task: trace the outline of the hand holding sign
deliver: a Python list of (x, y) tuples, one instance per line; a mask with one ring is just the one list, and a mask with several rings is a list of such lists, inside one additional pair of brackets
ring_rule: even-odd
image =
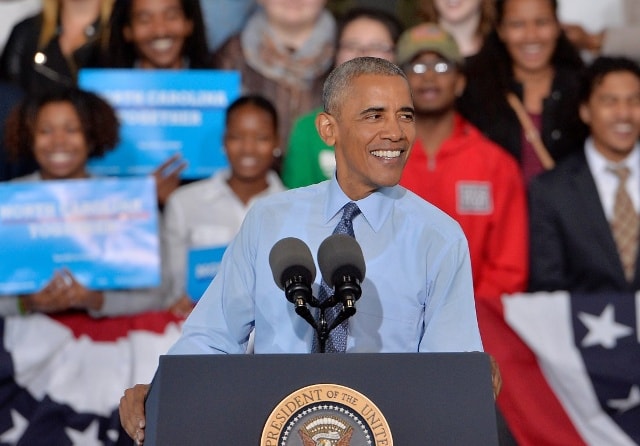
[(77, 281), (70, 271), (66, 269), (63, 269), (55, 272), (51, 280), (40, 290), (35, 293), (20, 296), (20, 306), (23, 312), (32, 312), (53, 313), (65, 311), (71, 309), (84, 309), (99, 310), (102, 306), (104, 299), (103, 292), (89, 290)]
[(163, 206), (171, 193), (180, 185), (180, 176), (183, 171), (187, 167), (188, 163), (182, 158), (180, 153), (176, 153), (170, 157), (167, 161), (163, 162), (153, 173), (156, 184), (156, 191), (159, 205)]

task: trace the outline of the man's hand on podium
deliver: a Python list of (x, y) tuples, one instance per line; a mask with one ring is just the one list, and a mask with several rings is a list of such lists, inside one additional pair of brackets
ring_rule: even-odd
[(133, 387), (126, 390), (120, 401), (119, 410), (120, 421), (127, 434), (134, 440), (137, 445), (142, 445), (144, 441), (144, 431), (146, 422), (145, 417), (145, 399), (150, 387), (150, 384), (138, 384)]
[[(145, 416), (145, 399), (150, 387), (150, 384), (138, 384), (133, 387), (126, 390), (120, 401), (119, 410), (120, 421), (127, 434), (135, 441), (136, 445), (142, 445), (144, 442), (146, 421)], [(498, 364), (493, 356), (489, 355), (491, 366), (492, 383), (494, 398), (498, 398), (502, 385), (502, 379)]]

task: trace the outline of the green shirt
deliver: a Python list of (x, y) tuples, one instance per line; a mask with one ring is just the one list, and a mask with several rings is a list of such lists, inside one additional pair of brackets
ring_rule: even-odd
[(331, 178), (335, 169), (335, 160), (334, 149), (323, 142), (319, 135), (315, 126), (315, 119), (322, 109), (318, 108), (300, 117), (295, 121), (290, 135), (288, 148), (284, 160), (281, 174), (282, 180), (287, 188), (293, 188), (311, 185)]

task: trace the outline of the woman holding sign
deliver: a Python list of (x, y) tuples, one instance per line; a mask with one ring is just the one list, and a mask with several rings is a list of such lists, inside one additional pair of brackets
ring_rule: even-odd
[[(198, 0), (115, 0), (108, 30), (101, 44), (101, 66), (111, 68), (168, 69), (174, 70), (211, 68), (211, 59), (207, 46), (205, 28)], [(158, 200), (162, 207), (168, 197), (180, 184), (180, 176), (187, 164), (177, 153), (167, 160), (155, 170), (154, 175), (156, 179)]]
[(102, 43), (104, 65), (111, 68), (175, 69), (198, 68), (210, 68), (211, 64), (206, 39), (206, 34), (199, 2), (198, 0), (115, 0), (110, 22), (110, 28)]
[[(86, 168), (87, 160), (91, 157), (103, 155), (117, 145), (119, 123), (112, 107), (95, 94), (75, 89), (71, 89), (42, 96), (27, 98), (13, 110), (6, 123), (6, 142), (11, 155), (15, 157), (33, 157), (39, 167), (35, 173), (13, 180), (19, 182), (88, 179), (90, 175)], [(37, 312), (54, 313), (72, 310), (84, 310), (95, 316), (127, 314), (161, 308), (163, 304), (160, 293), (154, 289), (142, 289), (138, 291), (102, 291), (88, 288), (78, 281), (70, 269), (65, 267), (55, 272), (51, 280), (42, 288), (36, 292), (19, 296), (17, 300), (6, 297), (0, 298), (0, 315)]]

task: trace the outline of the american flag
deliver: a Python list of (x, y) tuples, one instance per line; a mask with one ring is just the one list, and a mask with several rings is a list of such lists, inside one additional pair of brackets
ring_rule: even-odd
[(117, 409), (120, 397), (125, 389), (139, 382), (150, 382), (158, 363), (159, 356), (164, 353), (179, 335), (179, 321), (168, 313), (148, 313), (137, 316), (93, 320), (82, 313), (54, 318), (39, 314), (29, 316), (0, 318), (0, 331), (3, 343), (0, 347), (0, 445), (50, 446), (67, 445), (132, 445), (131, 441), (121, 429)]
[(572, 294), (565, 292), (510, 295), (503, 297), (501, 301), (481, 301), (477, 303), (478, 316), (485, 349), (496, 357), (501, 368), (504, 386), (498, 402), (509, 425), (520, 445), (595, 445), (640, 445), (640, 295), (614, 293), (592, 294)]
[[(505, 384), (497, 402), (520, 446), (625, 445), (640, 444), (640, 294), (572, 295), (566, 292), (506, 295), (501, 301), (477, 301), (478, 317), (485, 347), (499, 362)], [(41, 315), (0, 319), (0, 332), (3, 338), (0, 347), (0, 445), (130, 445), (131, 441), (121, 430), (116, 407), (124, 389), (136, 383), (151, 381), (159, 359), (179, 335), (180, 321), (167, 313), (150, 313), (138, 316), (95, 320), (79, 314), (53, 318)]]

